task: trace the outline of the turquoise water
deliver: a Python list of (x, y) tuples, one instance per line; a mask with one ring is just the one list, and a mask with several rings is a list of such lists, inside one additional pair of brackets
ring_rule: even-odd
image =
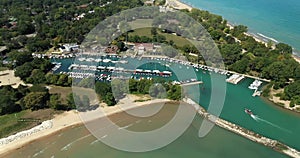
[[(300, 115), (288, 111), (278, 107), (269, 102), (266, 101), (259, 97), (252, 97), (253, 90), (248, 89), (248, 86), (255, 80), (247, 78), (237, 85), (227, 83), (226, 97), (223, 109), (220, 117), (224, 119), (237, 124), (250, 130), (265, 136), (282, 142), (299, 150), (300, 150), (300, 137), (298, 136), (300, 132)], [(224, 80), (224, 76), (219, 74), (211, 73), (204, 71), (198, 71), (196, 76), (199, 80), (203, 80), (204, 83), (201, 87), (199, 104), (208, 110), (208, 108), (211, 101), (211, 90), (212, 86), (211, 79), (213, 75), (217, 81), (215, 84), (223, 86)], [(138, 60), (127, 57), (128, 63), (121, 66), (125, 68), (130, 67), (130, 63), (134, 63), (134, 65), (140, 65), (140, 67), (152, 70), (157, 69), (161, 70), (167, 68), (162, 65), (169, 64), (170, 68), (178, 74), (184, 74), (183, 79), (191, 79), (191, 75), (188, 74), (189, 70), (194, 69), (190, 66), (182, 65), (169, 63), (169, 62), (153, 60), (153, 62), (158, 62), (157, 66), (142, 65), (145, 61), (146, 63), (147, 59)], [(255, 119), (244, 113), (245, 108), (251, 109), (256, 116)], [(65, 65), (70, 65), (70, 58), (65, 61), (67, 62), (63, 62), (62, 67), (69, 67)], [(221, 90), (221, 86), (217, 86), (217, 92)], [(218, 95), (213, 99), (219, 100)], [(209, 113), (217, 114), (214, 110)], [(176, 74), (170, 78), (174, 80)], [(218, 105), (222, 107), (222, 104)]]
[(249, 31), (255, 33), (260, 33), (281, 42), (287, 43), (293, 46), (295, 49), (300, 50), (300, 1), (298, 0), (237, 0), (183, 0), (183, 1), (197, 8), (204, 9), (216, 14), (221, 15), (231, 23), (234, 24), (241, 24), (245, 25), (249, 27)]

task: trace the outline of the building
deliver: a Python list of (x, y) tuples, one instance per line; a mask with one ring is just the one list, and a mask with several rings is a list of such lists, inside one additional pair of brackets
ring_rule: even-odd
[(153, 43), (135, 43), (134, 50), (134, 51), (138, 53), (138, 55), (142, 55), (146, 52), (152, 52), (154, 51), (154, 47)]
[(58, 49), (62, 52), (69, 52), (78, 51), (79, 49), (79, 45), (75, 44), (65, 44)]
[(59, 47), (59, 49), (52, 52), (50, 53), (53, 55), (59, 55), (66, 54), (75, 53), (79, 51), (80, 46), (76, 44), (63, 44), (63, 45)]
[(144, 4), (145, 5), (151, 6), (154, 5), (155, 0), (147, 0), (149, 1), (145, 1)]

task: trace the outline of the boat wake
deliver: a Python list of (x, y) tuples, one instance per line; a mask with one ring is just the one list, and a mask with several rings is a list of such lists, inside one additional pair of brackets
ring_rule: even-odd
[(260, 116), (255, 115), (251, 114), (253, 115), (249, 115), (256, 121), (259, 122), (263, 122), (272, 126), (286, 132), (291, 133), (292, 133), (292, 132), (275, 124), (266, 120), (259, 117)]
[(61, 147), (61, 151), (65, 151), (69, 150), (71, 146), (75, 143), (84, 139), (92, 135), (93, 134), (89, 134), (87, 135), (77, 139), (63, 147), (62, 149)]

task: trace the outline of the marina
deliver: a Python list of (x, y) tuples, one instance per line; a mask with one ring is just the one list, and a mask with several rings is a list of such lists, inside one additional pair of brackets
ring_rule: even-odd
[[(125, 64), (109, 62), (106, 63), (102, 62), (98, 63), (92, 62), (88, 63), (85, 61), (76, 61), (69, 59), (61, 59), (55, 62), (61, 62), (62, 66), (54, 73), (58, 73), (62, 72), (67, 73), (71, 64), (96, 66), (97, 70), (95, 76), (95, 71), (87, 70), (77, 70), (71, 72), (77, 72), (87, 73), (90, 75), (84, 75), (94, 77), (98, 80), (109, 82), (115, 77), (123, 77), (126, 79), (131, 78), (138, 80), (143, 79), (151, 79), (163, 77), (166, 81), (170, 81), (174, 84), (179, 84), (193, 86), (193, 82), (198, 83), (194, 86), (201, 84), (200, 97), (199, 103), (206, 109), (210, 106), (210, 96), (212, 91), (211, 86), (212, 83), (211, 78), (212, 75), (220, 79), (216, 82), (224, 82), (223, 77), (229, 81), (237, 84), (232, 84), (228, 81), (226, 96), (232, 99), (230, 99), (225, 101), (221, 116), (221, 118), (238, 125), (244, 128), (249, 129), (264, 136), (277, 140), (297, 149), (299, 148), (297, 139), (292, 139), (296, 137), (294, 130), (300, 131), (300, 128), (294, 129), (294, 124), (299, 124), (298, 121), (299, 117), (295, 116), (292, 117), (283, 110), (266, 102), (259, 97), (252, 97), (255, 96), (260, 96), (259, 87), (263, 85), (264, 79), (256, 78), (250, 78), (246, 75), (241, 75), (225, 70), (221, 70), (209, 67), (203, 65), (195, 64), (185, 61), (170, 59), (162, 57), (155, 57), (135, 58), (127, 56), (121, 59), (108, 57), (98, 57), (103, 59), (109, 58), (113, 61), (122, 60), (127, 61)], [(272, 123), (280, 125), (280, 129), (269, 124), (258, 123), (250, 117), (248, 118), (244, 118), (244, 105), (251, 102), (251, 110), (255, 111), (257, 115), (262, 115), (264, 119), (272, 121)], [(176, 73), (180, 73), (184, 74), (189, 71), (194, 71), (197, 77), (195, 78), (188, 76), (179, 80)], [(171, 76), (165, 77), (158, 75), (153, 75), (165, 71), (173, 72)], [(253, 93), (253, 90), (248, 88), (252, 84), (259, 89)], [(287, 116), (289, 118), (290, 124), (285, 124)], [(281, 130), (282, 128), (293, 131), (292, 133)], [(271, 110), (273, 115), (264, 115), (267, 111), (268, 114)], [(76, 74), (76, 76), (84, 76), (83, 74)], [(130, 72), (121, 72), (126, 70), (130, 70)], [(259, 81), (263, 82), (260, 86), (258, 80)], [(113, 72), (107, 71), (109, 70), (113, 70)], [(270, 130), (274, 132), (269, 133)]]

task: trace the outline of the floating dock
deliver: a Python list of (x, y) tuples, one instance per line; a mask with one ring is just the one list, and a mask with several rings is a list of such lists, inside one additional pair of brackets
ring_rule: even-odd
[(245, 78), (245, 76), (244, 75), (234, 74), (227, 79), (225, 80), (228, 82), (233, 84), (237, 84)]

